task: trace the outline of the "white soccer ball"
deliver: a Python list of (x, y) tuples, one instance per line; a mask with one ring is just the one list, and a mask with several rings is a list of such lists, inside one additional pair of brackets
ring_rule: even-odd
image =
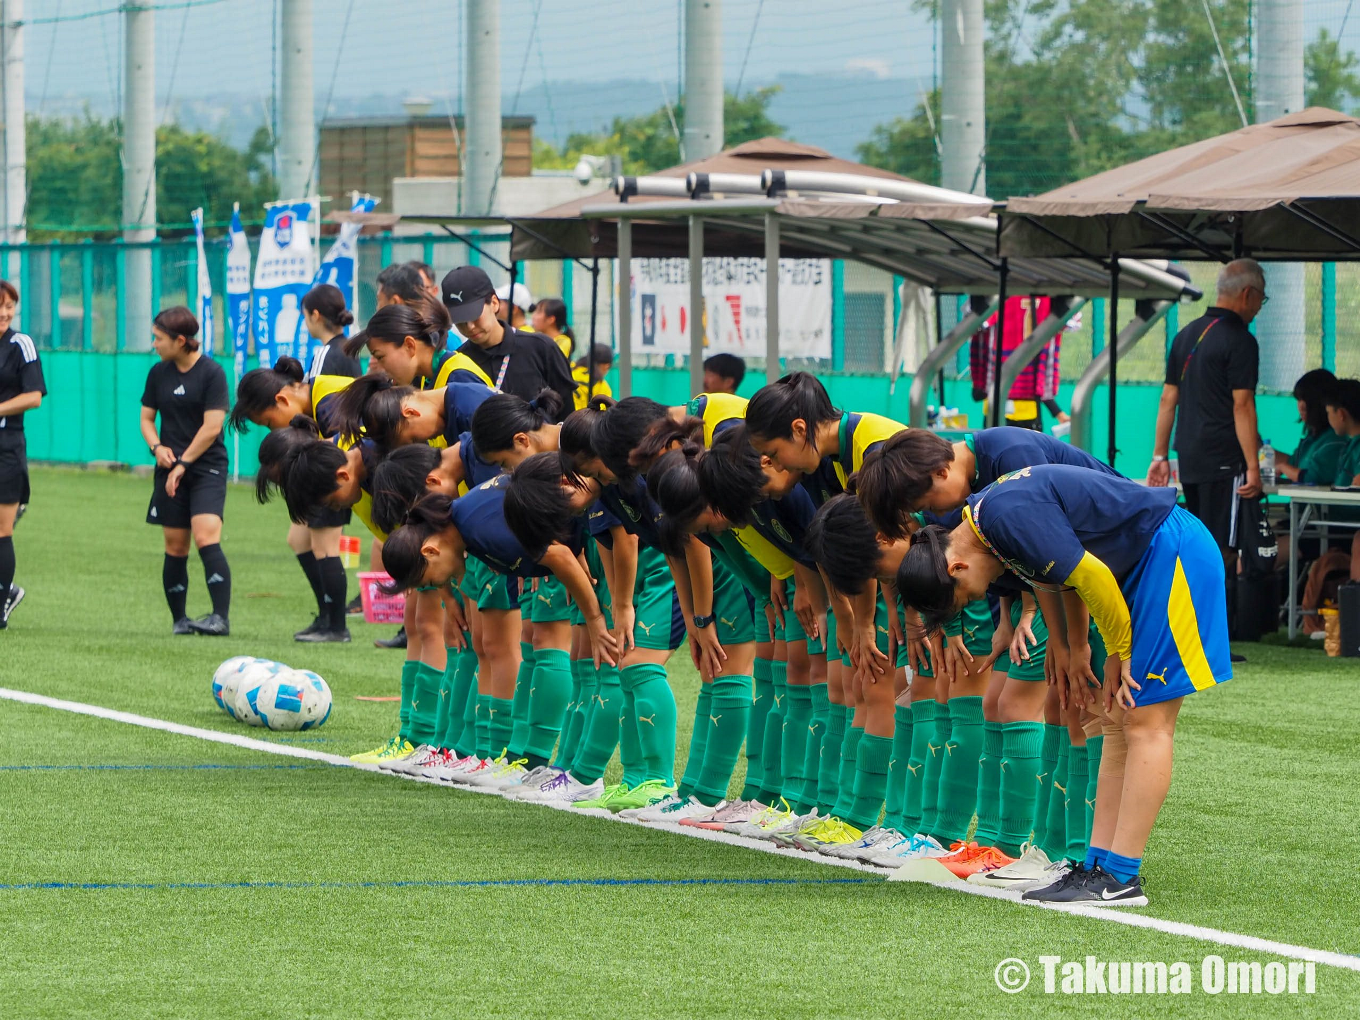
[(214, 673), (212, 680), (212, 695), (218, 707), (226, 711), (227, 707), (222, 695), (223, 689), (229, 676), (240, 669), (247, 662), (254, 661), (254, 657), (241, 655), (230, 658), (221, 664)]
[[(275, 676), (288, 670), (287, 666), (271, 660), (257, 660), (243, 666), (238, 675), (239, 677), (231, 704), (234, 710), (231, 714), (237, 720), (251, 726), (263, 726), (257, 707), (259, 696), (264, 685)], [(224, 702), (226, 691), (224, 687)]]
[(325, 680), (311, 670), (284, 670), (267, 679), (259, 689), (253, 706), (263, 725), (274, 731), (293, 731), (310, 729), (321, 726), (329, 716), (332, 704), (331, 692)]

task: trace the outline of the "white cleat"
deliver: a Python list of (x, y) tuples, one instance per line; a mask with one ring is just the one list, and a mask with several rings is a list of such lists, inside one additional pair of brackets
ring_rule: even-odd
[(882, 852), (874, 854), (867, 862), (879, 867), (897, 869), (910, 861), (944, 856), (951, 852), (932, 837), (917, 834), (905, 839), (897, 844), (891, 845)]
[(540, 766), (528, 772), (520, 778), (518, 782), (502, 788), (501, 792), (503, 797), (510, 800), (519, 800), (538, 792), (543, 783), (554, 777), (562, 770), (548, 766)]
[(677, 797), (670, 797), (665, 800), (640, 811), (632, 816), (636, 820), (649, 823), (669, 823), (678, 824), (683, 820), (689, 818), (707, 818), (712, 816), (718, 808), (725, 806), (725, 801), (715, 807), (702, 804), (692, 795), (682, 801)]
[(785, 806), (781, 807), (777, 804), (766, 807), (758, 812), (747, 821), (739, 824), (734, 834), (746, 837), (759, 839), (766, 830), (779, 825), (793, 816), (793, 812), (787, 808), (787, 802), (781, 801)]
[[(1059, 858), (1036, 872), (1031, 866), (1025, 875), (1012, 877), (1007, 881), (979, 881), (972, 883), (988, 887), (1001, 888), (1020, 893), (1043, 888), (1057, 883), (1067, 876), (1073, 869), (1073, 863), (1063, 858)], [(1009, 871), (1026, 860), (1024, 856), (1013, 864), (993, 871), (979, 873), (975, 876), (969, 876), (969, 880), (985, 876), (990, 879), (996, 879), (1000, 872)], [(1046, 858), (1035, 846), (1035, 851)]]
[(527, 759), (519, 759), (511, 760), (503, 757), (494, 761), (492, 769), (484, 769), (474, 773), (467, 773), (462, 780), (465, 784), (492, 791), (499, 790), (517, 781), (527, 773)]
[(434, 755), (438, 754), (439, 749), (430, 744), (422, 744), (417, 746), (406, 756), (379, 763), (379, 768), (401, 774), (414, 775), (418, 774), (418, 766), (430, 759)]
[(541, 784), (536, 792), (524, 796), (519, 799), (529, 803), (564, 806), (587, 800), (592, 800), (602, 795), (604, 791), (603, 778), (589, 784), (581, 783), (567, 771), (559, 771)]
[[(1027, 842), (1021, 855), (1010, 864), (995, 869), (980, 871), (970, 875), (965, 880), (970, 884), (1001, 889), (1026, 889), (1032, 887), (1030, 883), (1044, 878), (1052, 863), (1044, 851), (1036, 845)], [(1049, 885), (1059, 875), (1045, 882)]]
[(846, 844), (826, 844), (818, 848), (818, 852), (826, 856), (848, 860), (868, 860), (868, 855), (885, 851), (890, 846), (898, 843), (905, 837), (895, 829), (876, 826), (864, 832), (860, 840)]

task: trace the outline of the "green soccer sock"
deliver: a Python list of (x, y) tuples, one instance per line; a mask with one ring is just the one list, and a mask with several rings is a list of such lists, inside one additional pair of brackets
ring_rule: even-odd
[[(843, 738), (839, 752), (840, 762), (837, 795), (829, 811), (832, 816), (845, 817), (851, 809), (855, 796), (854, 786), (859, 744), (865, 736), (863, 727), (854, 727), (852, 717)], [(852, 716), (852, 710), (847, 712), (847, 716)]]
[(696, 701), (696, 707), (685, 768), (677, 789), (677, 794), (682, 800), (694, 793), (702, 768), (709, 731), (708, 719), (710, 712), (713, 687), (712, 682), (701, 682)]
[(934, 733), (927, 741), (924, 774), (924, 783), (920, 834), (932, 835), (936, 828), (942, 800), (942, 777), (947, 753), (946, 749), (952, 733), (952, 720), (947, 704), (936, 703)]
[(786, 688), (785, 715), (783, 724), (781, 753), (784, 766), (783, 797), (803, 813), (802, 799), (806, 784), (804, 772), (808, 729), (811, 716), (811, 694), (809, 686), (788, 684)]
[(889, 761), (888, 782), (885, 797), (885, 812), (884, 825), (902, 831), (910, 753), (913, 736), (914, 723), (911, 705), (894, 704), (894, 734), (892, 740), (892, 753)]
[(979, 771), (977, 805), (977, 826), (974, 839), (980, 846), (995, 846), (999, 837), (1000, 828), (1003, 743), (1003, 731), (1001, 722), (983, 719), (983, 747), (979, 762)]
[(742, 800), (760, 800), (764, 766), (763, 761), (764, 735), (767, 719), (772, 707), (773, 689), (770, 660), (756, 657), (753, 667), (753, 697), (746, 738), (746, 751), (747, 763), (745, 785), (741, 794)]
[(413, 744), (433, 744), (440, 711), (440, 687), (445, 672), (420, 661), (415, 674), (408, 729)]
[(727, 798), (730, 782), (748, 731), (749, 716), (752, 709), (752, 677), (740, 675), (718, 676), (711, 685), (712, 691), (707, 729), (708, 733), (700, 775), (694, 791), (695, 796), (705, 805), (716, 805)]
[(837, 800), (840, 788), (839, 782), (842, 750), (852, 710), (845, 705), (832, 703), (829, 706), (827, 731), (822, 742), (822, 752), (818, 761), (816, 802), (820, 810), (829, 813)]
[(1058, 754), (1049, 784), (1051, 789), (1047, 810), (1044, 839), (1041, 846), (1049, 858), (1056, 861), (1064, 856), (1066, 851), (1066, 808), (1068, 763), (1071, 749), (1070, 736), (1066, 727), (1060, 727)]
[(934, 836), (945, 846), (963, 839), (973, 819), (977, 807), (979, 764), (983, 739), (982, 697), (978, 696), (951, 698), (947, 706), (951, 721), (951, 733), (941, 777), (940, 799)]
[(537, 651), (530, 695), (528, 725), (528, 738), (523, 757), (528, 757), (530, 769), (545, 765), (552, 754), (565, 721), (572, 686), (570, 657), (568, 650), (548, 648)]
[(1103, 735), (1087, 736), (1086, 748), (1087, 754), (1087, 783), (1085, 797), (1086, 808), (1083, 839), (1089, 845), (1097, 794), (1097, 787), (1104, 740)]
[(1043, 741), (1041, 752), (1041, 770), (1035, 814), (1035, 826), (1031, 841), (1042, 848), (1045, 844), (1048, 815), (1048, 805), (1052, 789), (1052, 780), (1058, 756), (1061, 736), (1065, 731), (1065, 727), (1058, 725), (1045, 723)]
[(811, 708), (803, 767), (804, 787), (801, 803), (806, 811), (819, 804), (819, 776), (820, 764), (829, 729), (830, 702), (827, 683), (818, 683), (809, 686)]
[(620, 721), (624, 714), (624, 698), (618, 671), (615, 667), (605, 666), (600, 669), (597, 676), (597, 685), (593, 693), (593, 703), (588, 709), (579, 747), (570, 767), (572, 774), (581, 782), (592, 783), (602, 778), (620, 740)]
[(1085, 794), (1088, 778), (1086, 747), (1073, 745), (1069, 751), (1067, 782), (1066, 817), (1066, 847), (1065, 854), (1069, 860), (1085, 860), (1087, 841)]
[(1000, 779), (1000, 829), (997, 847), (1009, 856), (1017, 857), (1023, 852), (1022, 845), (1027, 842), (1034, 825), (1036, 807), (1042, 778), (1042, 749), (1044, 737), (1044, 724), (1040, 722), (1013, 722), (1002, 724), (1003, 752)]
[(619, 740), (619, 750), (622, 769), (622, 781), (630, 789), (646, 781), (648, 777), (646, 764), (640, 739), (636, 700), (631, 689), (622, 688), (622, 682), (620, 678), (624, 709), (620, 719)]
[(530, 643), (520, 642), (522, 660), (516, 678), (512, 704), (512, 733), (509, 743), (508, 755), (511, 759), (522, 757), (529, 740), (529, 713), (536, 653)]
[(513, 699), (502, 699), (489, 696), (487, 702), (489, 743), (490, 749), (489, 757), (496, 758), (506, 754), (513, 730)]
[(760, 800), (768, 804), (773, 804), (782, 796), (783, 778), (782, 739), (785, 706), (787, 701), (786, 684), (787, 663), (774, 660), (771, 664), (771, 706), (766, 718), (761, 754), (762, 765), (761, 792)]
[(664, 666), (650, 663), (638, 663), (624, 668), (621, 672), (622, 685), (633, 694), (636, 716), (637, 733), (648, 780), (662, 780), (668, 785), (674, 785), (674, 766), (676, 751), (677, 714), (674, 696), (669, 684)]
[(411, 707), (414, 690), (415, 677), (421, 663), (417, 660), (408, 660), (403, 663), (401, 671), (400, 696), (401, 698), (399, 712), (400, 725), (399, 734), (403, 740), (410, 740), (410, 721)]
[[(914, 701), (911, 705), (912, 724), (911, 745), (907, 770), (900, 831), (909, 836), (923, 831), (923, 802), (927, 791), (926, 774), (926, 765), (929, 755), (928, 746), (935, 733), (936, 702), (930, 698)], [(932, 793), (931, 800), (933, 805), (935, 797)]]
[(575, 757), (583, 730), (588, 706), (597, 687), (593, 662), (589, 660), (573, 660), (571, 664), (572, 678), (572, 691), (566, 718), (554, 763), (557, 768), (568, 768)]
[(453, 750), (461, 758), (472, 752), (475, 746), (475, 734), (468, 720), (475, 717), (475, 711), (477, 659), (469, 638), (466, 634), (467, 643), (465, 648), (451, 652), (449, 662), (454, 672), (450, 687), (449, 720), (446, 731), (444, 747)]
[(843, 817), (852, 825), (864, 831), (877, 825), (884, 808), (889, 769), (894, 739), (865, 733), (860, 739), (857, 750), (855, 772), (853, 782), (854, 794), (849, 807)]
[(476, 698), (474, 731), (475, 745), (474, 752), (479, 759), (485, 760), (491, 756), (490, 713), (490, 696), (479, 693)]
[[(436, 702), (438, 707), (432, 744), (440, 749), (450, 746), (449, 733), (453, 727), (452, 708), (452, 694), (457, 668), (456, 649), (446, 648), (446, 664), (439, 683)], [(458, 721), (458, 727), (461, 728), (461, 716)]]

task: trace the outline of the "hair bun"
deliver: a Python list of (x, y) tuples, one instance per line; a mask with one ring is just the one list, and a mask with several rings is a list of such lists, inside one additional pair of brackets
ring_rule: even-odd
[(284, 375), (298, 383), (303, 382), (305, 378), (305, 372), (299, 360), (289, 356), (284, 356), (277, 359), (273, 367), (277, 373)]
[(335, 320), (335, 324), (343, 327), (353, 324), (355, 320), (353, 313), (350, 310), (346, 309), (339, 314)]

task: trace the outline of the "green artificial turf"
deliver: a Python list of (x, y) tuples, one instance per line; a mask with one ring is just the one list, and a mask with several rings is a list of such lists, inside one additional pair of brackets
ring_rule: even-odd
[[(313, 1017), (465, 1015), (487, 1018), (655, 1016), (1142, 1016), (1355, 1015), (1360, 974), (1319, 966), (1315, 996), (1045, 996), (1036, 984), (1014, 997), (996, 991), (992, 969), (1009, 956), (1038, 967), (1039, 955), (1192, 962), (1196, 975), (1204, 955), (1269, 962), (1270, 955), (868, 876), (791, 853), (773, 855), (630, 826), (0, 699), (0, 1017)], [(357, 623), (351, 646), (298, 646), (290, 634), (311, 618), (311, 595), (285, 543), (282, 509), (254, 506), (243, 487), (230, 490), (223, 544), (235, 575), (231, 639), (172, 638), (160, 588), (161, 536), (143, 523), (149, 480), (49, 469), (34, 471), (35, 502), (15, 533), (20, 581), (30, 594), (0, 637), (0, 685), (343, 755), (377, 745), (395, 730), (396, 705), (354, 699), (397, 694), (401, 654), (371, 647), (395, 628)], [(1175, 780), (1144, 865), (1152, 905), (1137, 913), (1350, 954), (1360, 952), (1355, 801), (1360, 765), (1355, 754), (1357, 664), (1309, 649), (1245, 646), (1250, 660), (1231, 684), (1189, 699), (1180, 719)], [(333, 717), (317, 732), (278, 735), (238, 725), (215, 707), (208, 689), (213, 668), (234, 653), (266, 656), (321, 672), (335, 693)], [(683, 651), (671, 663), (682, 726), (681, 768), (697, 680)], [(197, 560), (191, 563), (190, 613), (208, 608)]]

